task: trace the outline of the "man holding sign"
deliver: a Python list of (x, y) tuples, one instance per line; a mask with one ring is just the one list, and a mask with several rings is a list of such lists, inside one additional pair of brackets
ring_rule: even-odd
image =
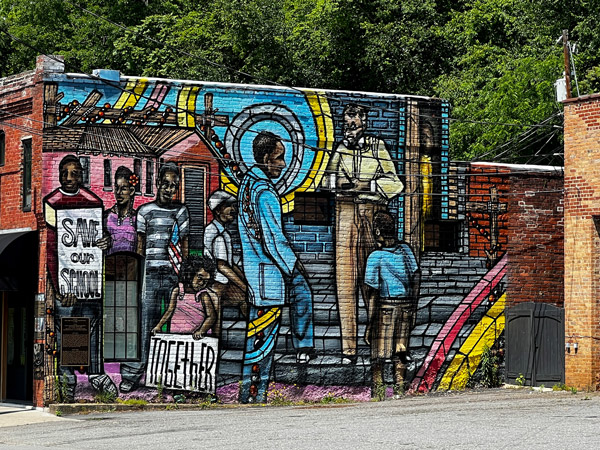
[[(44, 200), (44, 215), (48, 230), (47, 256), (49, 276), (49, 288), (55, 299), (55, 325), (59, 351), (62, 340), (60, 325), (62, 317), (78, 317), (89, 318), (90, 326), (90, 359), (81, 366), (86, 366), (90, 383), (95, 390), (117, 394), (116, 387), (110, 378), (104, 374), (101, 337), (102, 321), (102, 293), (103, 267), (102, 250), (96, 245), (103, 236), (102, 220), (103, 206), (101, 199), (88, 190), (82, 187), (82, 176), (83, 170), (78, 158), (73, 155), (67, 155), (59, 163), (60, 187), (49, 194)], [(76, 379), (73, 368), (63, 366), (63, 355), (59, 355), (61, 359), (58, 365), (58, 373), (61, 378), (66, 380), (67, 387), (66, 398), (71, 401), (75, 391)]]

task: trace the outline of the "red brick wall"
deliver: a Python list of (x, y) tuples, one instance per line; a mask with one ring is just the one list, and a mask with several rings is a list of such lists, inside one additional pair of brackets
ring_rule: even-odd
[[(42, 127), (43, 89), (41, 84), (35, 84), (33, 71), (24, 75), (0, 79), (0, 128), (5, 134), (6, 148), (5, 165), (0, 168), (0, 230), (28, 227), (35, 230), (37, 226), (36, 218), (33, 210), (40, 207), (41, 194), (40, 190), (41, 182), (41, 151), (42, 139), (40, 134)], [(23, 151), (21, 141), (27, 138), (32, 138), (32, 171), (33, 175), (32, 180), (33, 195), (31, 212), (24, 212), (22, 206), (22, 169)], [(32, 109), (22, 107), (30, 98), (33, 102)], [(3, 113), (7, 110), (24, 117)]]
[(578, 344), (578, 352), (565, 353), (566, 384), (581, 387), (598, 387), (598, 376), (600, 372), (600, 241), (599, 232), (594, 223), (594, 216), (600, 216), (600, 95), (596, 95), (565, 102), (565, 283), (565, 343)]
[[(510, 191), (509, 169), (495, 165), (472, 163), (468, 175), (467, 202), (486, 203), (490, 201), (490, 188), (497, 188), (500, 204), (506, 204), (507, 200), (506, 194)], [(490, 216), (487, 211), (483, 212), (474, 211), (467, 203), (467, 218), (469, 225), (469, 256), (474, 257), (486, 257), (485, 250), (490, 250)], [(507, 227), (507, 214), (499, 214), (498, 219), (499, 234), (498, 239), (500, 255), (505, 252), (508, 240)]]
[[(38, 220), (41, 216), (42, 139), (41, 135), (43, 115), (43, 86), (41, 82), (41, 73), (33, 71), (0, 80), (0, 128), (5, 134), (5, 164), (0, 169), (0, 230), (7, 230), (21, 228), (39, 229)], [(30, 211), (23, 211), (22, 182), (23, 155), (22, 140), (28, 138), (32, 139), (32, 203)], [(38, 284), (36, 292), (45, 292), (45, 247), (46, 239), (45, 232), (42, 228), (39, 233), (38, 276)], [(37, 379), (34, 383), (33, 403), (37, 406), (43, 406), (43, 382)], [(42, 333), (33, 342), (43, 343)], [(33, 297), (26, 300), (33, 301)]]
[(498, 258), (508, 251), (509, 263), (509, 280), (507, 288), (507, 306), (528, 301), (550, 303), (560, 307), (564, 304), (563, 281), (564, 264), (563, 259), (563, 174), (550, 169), (530, 168), (526, 166), (480, 163), (472, 163), (468, 175), (468, 194), (466, 210), (469, 223), (469, 241), (470, 257), (486, 257), (486, 252), (491, 250), (489, 205), (485, 207), (486, 211), (474, 210), (490, 201), (490, 189), (495, 188), (498, 194), (499, 208), (505, 208), (498, 212)]
[(558, 173), (533, 171), (521, 174), (513, 173), (510, 178), (512, 195), (508, 198), (509, 282), (507, 288), (507, 307), (522, 302), (543, 302), (562, 307), (564, 303), (564, 250), (563, 246), (564, 230), (563, 205), (563, 181), (562, 170)]

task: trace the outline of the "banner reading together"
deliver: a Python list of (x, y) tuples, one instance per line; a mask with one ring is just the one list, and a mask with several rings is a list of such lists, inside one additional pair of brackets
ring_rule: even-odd
[(218, 351), (218, 339), (209, 337), (198, 340), (193, 339), (192, 335), (174, 334), (157, 334), (151, 340), (146, 376), (146, 386), (156, 387), (160, 384), (163, 388), (170, 389), (214, 393), (216, 389), (216, 370)]

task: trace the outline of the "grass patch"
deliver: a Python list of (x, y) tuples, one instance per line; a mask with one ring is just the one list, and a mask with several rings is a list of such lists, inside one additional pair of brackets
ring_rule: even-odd
[(148, 401), (141, 399), (131, 398), (126, 400), (118, 399), (117, 400), (118, 403), (127, 405), (136, 406), (143, 406), (148, 404)]
[(94, 401), (97, 403), (114, 403), (117, 399), (117, 395), (114, 393), (109, 392), (109, 391), (102, 390), (97, 392), (94, 396)]
[(351, 401), (343, 397), (339, 397), (333, 394), (333, 393), (329, 393), (321, 399), (318, 403), (323, 404), (335, 404), (348, 403)]

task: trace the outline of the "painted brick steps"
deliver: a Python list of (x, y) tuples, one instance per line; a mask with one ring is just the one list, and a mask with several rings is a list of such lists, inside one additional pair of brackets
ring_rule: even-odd
[[(355, 363), (343, 364), (340, 353), (332, 354), (318, 352), (316, 358), (306, 364), (297, 364), (295, 354), (286, 354), (276, 351), (273, 381), (289, 384), (299, 384), (306, 385), (311, 384), (329, 386), (337, 385), (368, 386), (371, 382), (371, 372), (369, 352), (369, 348), (365, 345), (358, 348), (359, 354)], [(227, 350), (222, 353), (219, 367), (218, 386), (229, 384), (241, 380), (243, 350)], [(387, 377), (391, 382), (391, 370)]]
[[(316, 358), (306, 365), (297, 365), (289, 323), (288, 308), (284, 308), (281, 327), (277, 343), (275, 357), (274, 380), (286, 383), (319, 384), (334, 385), (342, 380), (349, 385), (368, 385), (370, 381), (369, 349), (363, 339), (359, 339), (359, 356), (356, 364), (344, 365), (341, 359), (341, 344), (339, 322), (336, 305), (331, 303), (314, 303), (315, 342)], [(238, 311), (233, 308), (225, 307), (223, 313), (222, 338), (221, 342), (218, 386), (241, 380), (243, 351), (245, 339), (245, 322)], [(363, 336), (366, 328), (367, 316), (365, 308), (361, 307), (359, 311), (359, 336)]]
[[(277, 343), (274, 370), (274, 381), (292, 384), (297, 383), (305, 384), (336, 385), (342, 382), (348, 385), (371, 385), (369, 348), (362, 338), (367, 322), (367, 314), (362, 301), (359, 307), (359, 355), (355, 364), (342, 364), (338, 309), (335, 303), (335, 286), (332, 280), (331, 265), (308, 263), (312, 274), (310, 281), (314, 299), (315, 346), (317, 358), (305, 365), (297, 365), (289, 327), (289, 311), (284, 308), (280, 333)], [(445, 321), (464, 297), (487, 271), (484, 258), (465, 260), (464, 255), (430, 254), (421, 261), (423, 275), (417, 325), (411, 336), (411, 354), (414, 360), (407, 370), (413, 373), (425, 358), (425, 347), (429, 347)], [(224, 307), (221, 352), (219, 371), (219, 385), (239, 381), (241, 377), (243, 352), (245, 337), (245, 321), (236, 308)], [(458, 274), (464, 274), (464, 280), (448, 282), (449, 278), (456, 278)], [(391, 382), (391, 371), (388, 366), (386, 379)], [(320, 265), (320, 271), (313, 271)]]

